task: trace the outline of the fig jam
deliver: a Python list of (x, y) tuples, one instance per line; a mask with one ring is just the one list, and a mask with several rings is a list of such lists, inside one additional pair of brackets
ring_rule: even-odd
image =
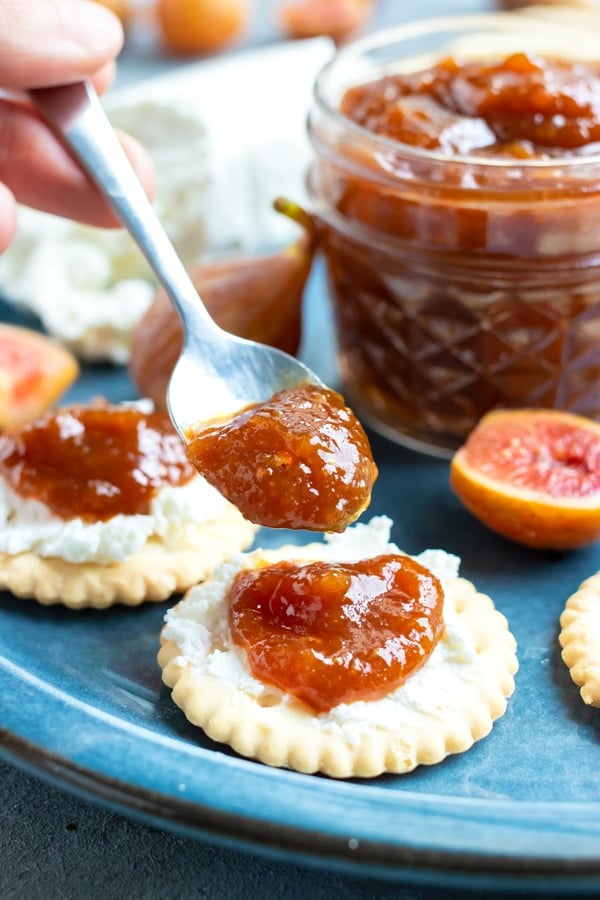
[(484, 153), (520, 158), (539, 158), (557, 151), (564, 157), (600, 140), (600, 64), (545, 59), (517, 53), (501, 60), (461, 62), (451, 56), (424, 71), (389, 76), (348, 90), (342, 100), (341, 111), (347, 117), (372, 132), (411, 145), (452, 154)]
[(153, 498), (161, 487), (183, 485), (196, 474), (186, 457), (184, 446), (174, 430), (167, 414), (159, 413), (145, 414), (133, 407), (97, 404), (89, 407), (71, 406), (56, 410), (17, 431), (0, 435), (0, 474), (20, 496), (42, 502), (57, 516), (64, 519), (80, 518), (87, 522), (105, 521), (119, 514), (130, 515), (149, 513)]
[[(377, 51), (377, 64), (393, 73), (356, 85), (338, 97), (336, 62), (322, 78), (316, 95), (328, 101), (312, 111), (310, 126), (315, 155), (308, 182), (315, 210), (323, 225), (323, 242), (333, 302), (344, 392), (360, 416), (391, 438), (436, 452), (453, 452), (486, 412), (497, 407), (536, 407), (565, 409), (600, 420), (600, 63), (542, 57), (523, 52), (496, 59), (441, 57), (427, 69), (397, 72), (402, 40), (396, 35), (393, 44), (375, 36), (367, 50), (356, 50), (356, 70), (368, 51)], [(483, 16), (471, 38), (478, 48), (484, 29)], [(421, 35), (424, 54), (439, 34)], [(349, 68), (352, 49), (338, 63)]]
[(360, 514), (369, 502), (377, 471), (364, 430), (354, 415), (344, 404), (342, 397), (334, 391), (307, 384), (278, 392), (267, 402), (251, 406), (227, 422), (213, 424), (189, 434), (188, 456), (200, 473), (252, 522), (266, 526), (323, 531), (341, 531)]
[(443, 591), (439, 581), (426, 569), (407, 556), (389, 554), (354, 563), (315, 562), (303, 565), (284, 562), (238, 573), (230, 589), (229, 621), (233, 640), (246, 651), (249, 667), (256, 678), (297, 698), (318, 713), (323, 713), (342, 703), (379, 699), (397, 688), (426, 662), (442, 634)]

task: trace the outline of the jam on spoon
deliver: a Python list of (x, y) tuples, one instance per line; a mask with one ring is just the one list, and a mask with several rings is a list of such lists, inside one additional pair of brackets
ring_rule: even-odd
[(250, 406), (230, 420), (213, 423), (186, 434), (188, 457), (201, 474), (251, 521), (265, 526), (322, 531), (343, 531), (368, 505), (377, 471), (364, 430), (341, 396), (334, 391), (308, 383), (275, 393), (267, 402)]

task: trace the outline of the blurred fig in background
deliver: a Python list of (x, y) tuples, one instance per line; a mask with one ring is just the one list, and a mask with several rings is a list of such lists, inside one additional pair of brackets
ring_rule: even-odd
[(338, 44), (350, 38), (369, 20), (374, 8), (375, 0), (285, 0), (279, 10), (279, 24), (285, 34), (291, 38), (306, 38), (320, 36), (330, 37)]
[(116, 14), (121, 20), (126, 25), (132, 14), (132, 10), (127, 0), (96, 0), (94, 1), (104, 6)]
[[(274, 346), (292, 354), (298, 352), (301, 336), (302, 297), (314, 256), (316, 240), (316, 226), (310, 216), (290, 201), (278, 200), (275, 205), (278, 210), (296, 220), (303, 227), (299, 239), (272, 254), (232, 258), (203, 263), (190, 270), (192, 280), (213, 318), (224, 329), (239, 336)], [(179, 317), (163, 289), (159, 289), (151, 305), (133, 331), (131, 342), (130, 375), (140, 395), (151, 398), (158, 408), (165, 409), (166, 390), (171, 373), (181, 351), (183, 335)]]
[(71, 352), (44, 334), (25, 327), (0, 322), (0, 430), (21, 426), (33, 421), (59, 400), (79, 374), (79, 364)]
[(155, 11), (160, 35), (166, 48), (173, 53), (179, 55), (197, 55), (217, 52), (227, 47), (241, 36), (248, 26), (252, 12), (253, 0), (156, 0)]

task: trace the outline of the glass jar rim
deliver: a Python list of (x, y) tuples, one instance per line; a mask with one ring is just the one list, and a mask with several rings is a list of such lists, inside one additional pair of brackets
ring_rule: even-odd
[(564, 22), (560, 25), (508, 12), (489, 13), (436, 17), (418, 20), (390, 28), (380, 30), (352, 42), (337, 50), (317, 75), (312, 89), (314, 104), (328, 117), (360, 140), (402, 155), (411, 160), (433, 163), (460, 165), (505, 171), (513, 169), (531, 169), (550, 170), (557, 167), (577, 169), (600, 164), (600, 152), (580, 155), (522, 159), (484, 156), (476, 154), (450, 154), (410, 145), (380, 134), (376, 134), (343, 114), (326, 98), (325, 85), (328, 78), (346, 60), (356, 58), (370, 50), (402, 40), (443, 31), (464, 31), (468, 28), (498, 26), (498, 30), (506, 30), (506, 24), (515, 25), (523, 33), (538, 34), (541, 26), (552, 32), (564, 34)]

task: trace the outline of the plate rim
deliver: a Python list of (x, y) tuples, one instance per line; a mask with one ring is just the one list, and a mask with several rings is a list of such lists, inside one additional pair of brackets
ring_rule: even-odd
[[(206, 840), (238, 850), (292, 862), (301, 862), (360, 875), (429, 884), (512, 888), (590, 890), (600, 887), (600, 856), (577, 859), (567, 856), (503, 855), (497, 852), (485, 854), (460, 850), (450, 851), (429, 846), (419, 848), (387, 841), (349, 840), (347, 836), (245, 815), (198, 801), (193, 801), (102, 773), (0, 726), (0, 759), (54, 787), (119, 813), (191, 838)], [(495, 804), (505, 808), (534, 807), (549, 812), (558, 808), (555, 802), (504, 800)], [(600, 802), (558, 804), (568, 808), (575, 826), (583, 807), (600, 819)], [(479, 798), (459, 798), (468, 805), (484, 808), (495, 803)], [(540, 823), (529, 823), (533, 834)], [(456, 798), (444, 797), (448, 805)]]

